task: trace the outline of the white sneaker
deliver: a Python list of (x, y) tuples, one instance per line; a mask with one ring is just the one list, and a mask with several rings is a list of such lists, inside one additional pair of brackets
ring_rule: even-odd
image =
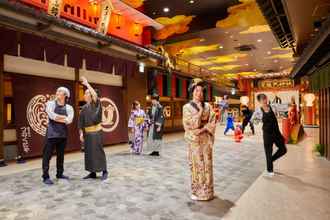
[(274, 177), (275, 173), (274, 175), (274, 172), (270, 172), (266, 171), (264, 175), (266, 177), (271, 177), (269, 178)]
[(197, 196), (193, 195), (191, 195), (191, 199), (197, 201), (198, 200)]

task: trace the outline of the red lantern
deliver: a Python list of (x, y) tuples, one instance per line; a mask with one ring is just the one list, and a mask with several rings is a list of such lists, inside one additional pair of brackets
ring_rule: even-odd
[(142, 34), (143, 28), (142, 30), (142, 25), (138, 23), (135, 22), (133, 25), (133, 32), (134, 36), (138, 37), (139, 36)]
[(116, 29), (120, 29), (123, 25), (123, 16), (121, 14), (117, 13), (113, 13), (113, 16), (114, 24), (116, 28)]

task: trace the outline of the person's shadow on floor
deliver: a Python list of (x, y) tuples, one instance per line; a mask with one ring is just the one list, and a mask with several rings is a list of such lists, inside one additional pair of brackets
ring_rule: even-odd
[(316, 185), (312, 183), (306, 182), (302, 180), (297, 177), (287, 175), (283, 173), (277, 172), (275, 172), (276, 176), (272, 178), (269, 180), (279, 183), (284, 184), (289, 188), (293, 190), (303, 192), (309, 188), (312, 188), (324, 191), (328, 193), (330, 192), (328, 188)]
[(215, 197), (213, 200), (209, 201), (191, 201), (187, 202), (188, 207), (189, 207), (192, 212), (197, 212), (202, 213), (209, 216), (213, 216), (221, 218), (222, 217), (234, 206), (234, 203), (228, 200), (224, 200), (218, 197)]

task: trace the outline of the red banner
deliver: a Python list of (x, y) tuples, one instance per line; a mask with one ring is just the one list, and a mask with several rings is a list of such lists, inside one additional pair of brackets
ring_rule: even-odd
[[(54, 95), (58, 87), (63, 86), (67, 87), (71, 93), (71, 97), (74, 97), (74, 83), (71, 81), (30, 76), (22, 75), (13, 75), (13, 84), (15, 115), (15, 120), (17, 136), (19, 156), (24, 158), (37, 156), (41, 156), (44, 145), (48, 121), (48, 117), (45, 111), (45, 106), (46, 102), (54, 98)], [(69, 136), (66, 150), (72, 150), (81, 148), (80, 147), (76, 120), (77, 118), (75, 114), (74, 122), (69, 127)], [(73, 105), (73, 99), (71, 98), (69, 104)]]

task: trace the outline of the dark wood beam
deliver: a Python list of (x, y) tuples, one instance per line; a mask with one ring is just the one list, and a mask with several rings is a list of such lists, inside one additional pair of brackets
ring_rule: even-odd
[(2, 54), (0, 54), (0, 123), (1, 121), (0, 126), (0, 167), (6, 166), (6, 164), (4, 158), (5, 154), (4, 156), (4, 119), (4, 55)]

